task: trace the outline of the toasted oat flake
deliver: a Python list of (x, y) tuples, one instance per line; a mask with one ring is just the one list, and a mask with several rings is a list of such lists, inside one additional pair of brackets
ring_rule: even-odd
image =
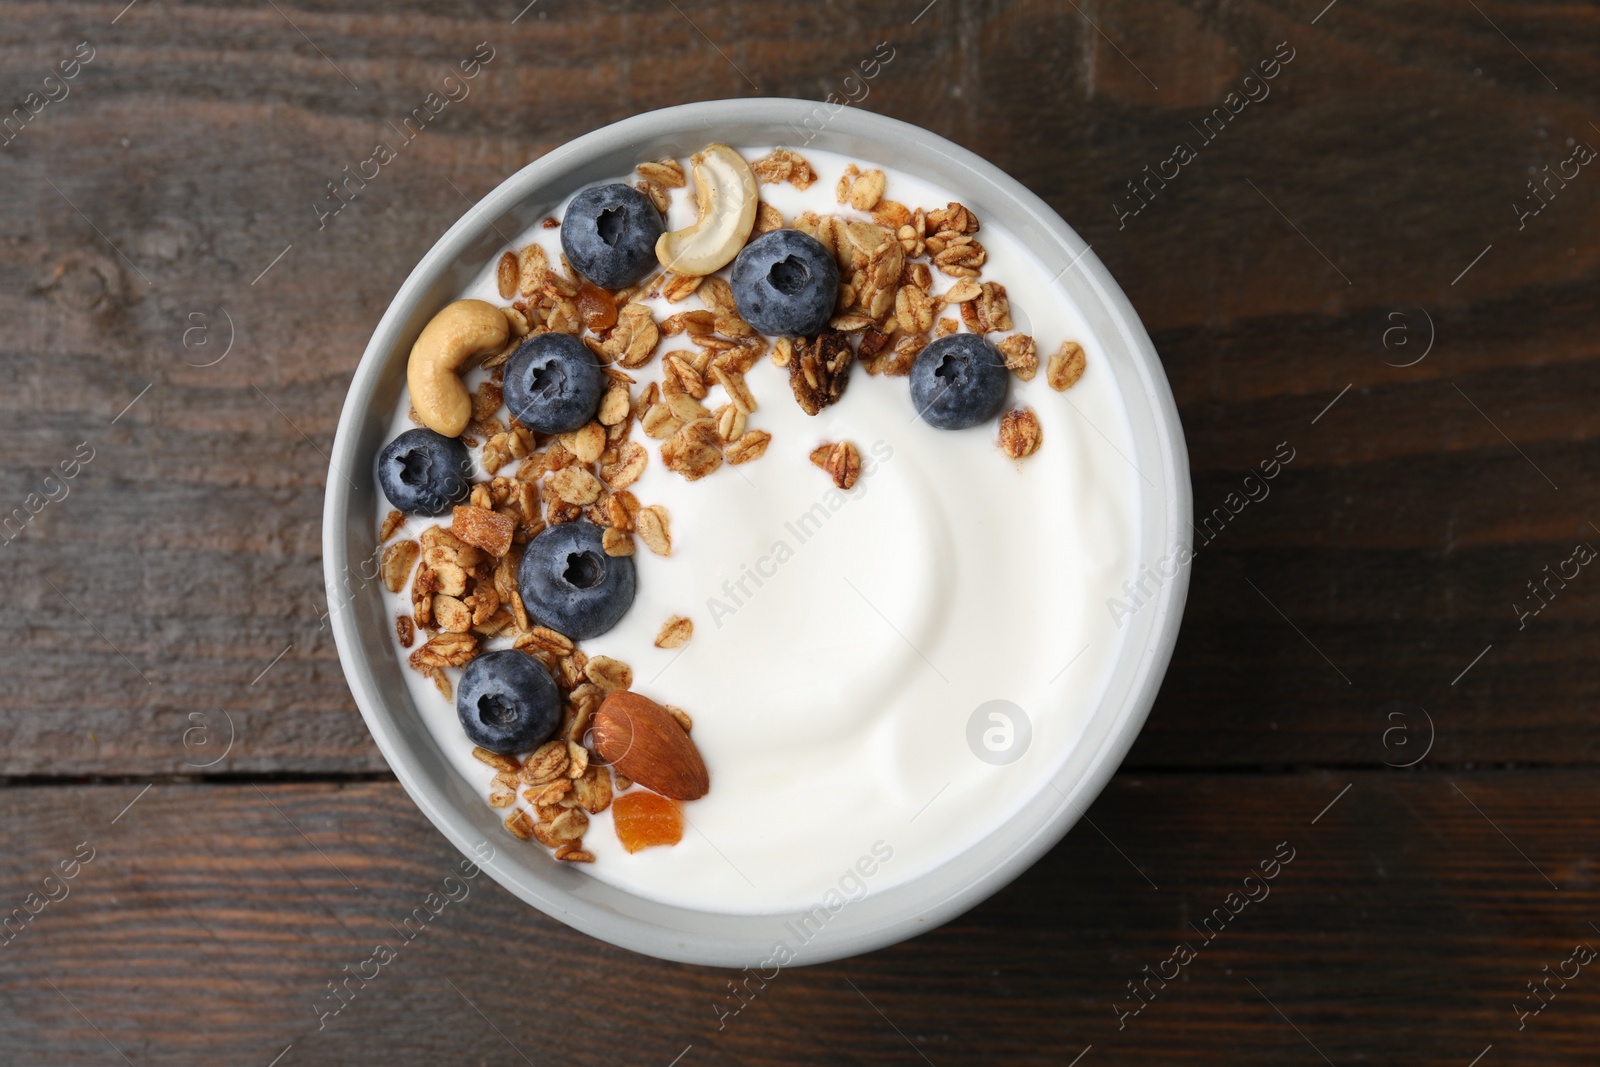
[(590, 814), (598, 814), (610, 805), (613, 795), (613, 786), (610, 772), (606, 767), (595, 765), (587, 765), (581, 777), (575, 780), (573, 793), (584, 810)]
[(775, 366), (782, 367), (788, 366), (794, 350), (794, 340), (788, 337), (781, 337), (774, 343), (771, 353), (772, 362)]
[(558, 844), (575, 841), (581, 837), (588, 827), (588, 817), (582, 809), (573, 808), (564, 810), (547, 824), (540, 824), (535, 827), (535, 834), (545, 845), (553, 847)]
[(598, 423), (606, 428), (626, 421), (631, 412), (631, 402), (628, 387), (620, 382), (612, 384), (603, 396), (597, 414)]
[(672, 705), (663, 705), (664, 709), (674, 718), (683, 729), (687, 733), (691, 732), (693, 727), (693, 721), (691, 716), (687, 712), (682, 709)]
[(799, 154), (789, 149), (779, 148), (751, 163), (751, 170), (762, 184), (773, 184), (788, 181), (798, 189), (803, 191), (816, 181), (817, 175), (806, 160)]
[(670, 208), (670, 198), (667, 188), (655, 182), (642, 180), (635, 184), (635, 188), (646, 195), (659, 213), (665, 216)]
[(628, 664), (610, 657), (597, 655), (590, 658), (586, 668), (586, 678), (608, 693), (630, 689), (634, 674)]
[(785, 223), (780, 211), (766, 202), (759, 202), (757, 210), (757, 215), (752, 234), (754, 236), (784, 228)]
[(379, 544), (386, 542), (405, 524), (405, 515), (397, 510), (390, 510), (381, 524), (379, 536)]
[(855, 485), (860, 473), (861, 459), (857, 446), (847, 440), (833, 445), (823, 465), (838, 488), (845, 490), (851, 489)]
[(530, 840), (534, 834), (534, 824), (530, 815), (525, 810), (518, 808), (504, 819), (504, 827), (514, 836), (525, 841)]
[(530, 755), (525, 763), (518, 768), (520, 780), (527, 786), (542, 786), (563, 777), (570, 763), (570, 758), (565, 741), (550, 741), (541, 746)]
[(883, 195), (886, 185), (886, 178), (884, 172), (878, 169), (870, 169), (861, 174), (853, 180), (848, 191), (848, 201), (850, 206), (858, 210), (869, 211), (877, 206)]
[(672, 615), (664, 622), (654, 642), (656, 647), (667, 649), (682, 647), (693, 635), (693, 621), (686, 616)]
[(605, 554), (612, 557), (631, 556), (635, 553), (635, 548), (633, 538), (628, 532), (613, 528), (606, 528), (602, 533), (602, 548)]
[(594, 420), (578, 430), (561, 436), (562, 445), (582, 464), (591, 464), (597, 461), (606, 444), (606, 432), (604, 426)]
[(738, 465), (756, 460), (765, 453), (772, 439), (771, 433), (763, 430), (748, 430), (724, 448), (724, 457), (729, 464)]
[(732, 402), (744, 413), (749, 414), (757, 410), (757, 403), (745, 379), (743, 374), (730, 370), (723, 366), (714, 364), (711, 369), (711, 374), (715, 381), (724, 388)]
[(1027, 457), (1037, 451), (1042, 441), (1042, 432), (1037, 417), (1031, 409), (1021, 408), (1006, 412), (1000, 420), (1000, 442), (1003, 449), (1012, 458), (1019, 459)]
[(560, 500), (573, 505), (585, 505), (594, 503), (598, 498), (602, 488), (601, 482), (587, 468), (575, 466), (558, 471), (550, 480), (550, 490)]
[(451, 633), (466, 633), (472, 629), (472, 613), (462, 601), (454, 596), (441, 593), (433, 595), (432, 614), (439, 629)]
[(499, 772), (514, 774), (521, 770), (522, 765), (512, 757), (496, 753), (480, 747), (474, 747), (472, 753), (473, 757)]
[(623, 490), (638, 481), (638, 475), (645, 474), (645, 464), (650, 461), (650, 453), (646, 453), (644, 446), (637, 442), (622, 442), (614, 462), (600, 464), (600, 474), (614, 490)]
[(677, 303), (686, 299), (696, 291), (705, 280), (705, 276), (687, 275), (680, 275), (668, 273), (662, 285), (661, 296), (670, 303)]
[(716, 411), (715, 416), (719, 435), (724, 442), (731, 442), (737, 440), (744, 433), (746, 421), (744, 413), (734, 404), (730, 403), (724, 405)]
[(396, 617), (396, 629), (397, 637), (402, 647), (409, 649), (415, 641), (415, 625), (411, 616), (402, 614)]
[(658, 161), (642, 163), (636, 168), (642, 178), (668, 188), (684, 188), (686, 184), (686, 176), (682, 166), (676, 159), (664, 158)]
[(1086, 358), (1082, 345), (1073, 341), (1065, 341), (1049, 359), (1047, 371), (1047, 379), (1050, 386), (1057, 391), (1064, 391), (1080, 380), (1086, 368)]
[[(421, 647), (412, 652), (408, 661), (413, 668), (424, 674), (435, 668), (465, 666), (477, 653), (477, 639), (469, 633), (440, 633), (431, 638)], [(431, 596), (425, 601), (431, 606)], [(424, 625), (419, 621), (417, 625)]]
[(1004, 355), (1007, 368), (1013, 371), (1021, 380), (1028, 381), (1033, 379), (1038, 368), (1037, 346), (1033, 338), (1025, 334), (1012, 334), (998, 342), (997, 346)]
[(381, 571), (385, 588), (392, 593), (398, 593), (403, 589), (421, 550), (418, 542), (407, 540), (394, 543), (384, 550), (381, 561)]
[(685, 424), (664, 443), (661, 450), (663, 463), (670, 469), (691, 481), (697, 480), (715, 471), (724, 462), (716, 422), (708, 417), (696, 419)]
[(662, 556), (671, 556), (670, 520), (666, 509), (660, 505), (652, 505), (641, 509), (635, 517), (635, 522), (640, 538), (653, 553)]

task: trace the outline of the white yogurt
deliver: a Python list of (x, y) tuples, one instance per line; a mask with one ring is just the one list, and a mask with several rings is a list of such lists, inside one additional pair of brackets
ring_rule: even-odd
[[(688, 710), (712, 783), (708, 796), (682, 806), (688, 826), (681, 844), (627, 854), (614, 833), (609, 810), (593, 817), (583, 844), (597, 859), (580, 870), (644, 898), (721, 913), (782, 913), (816, 904), (875, 843), (893, 854), (866, 880), (871, 893), (916, 877), (997, 830), (1065, 762), (1100, 698), (1122, 640), (1104, 605), (1134, 573), (1138, 506), (1128, 421), (1099, 340), (1046, 268), (1011, 235), (980, 218), (988, 259), (980, 279), (1006, 285), (1017, 328), (1035, 336), (1042, 365), (1033, 382), (1012, 379), (1009, 404), (1032, 407), (1044, 432), (1041, 450), (1021, 463), (999, 451), (996, 423), (956, 432), (936, 430), (917, 418), (905, 377), (872, 377), (857, 368), (841, 401), (811, 418), (795, 403), (784, 371), (765, 359), (746, 375), (759, 407), (747, 424), (774, 437), (763, 458), (690, 483), (661, 464), (658, 442), (632, 430), (651, 455), (645, 474), (631, 488), (643, 504), (664, 504), (672, 517), (673, 555), (635, 554), (638, 596), (620, 625), (581, 647), (631, 664), (637, 692)], [(807, 149), (819, 180), (804, 193), (787, 184), (761, 186), (761, 194), (789, 220), (804, 210), (868, 218), (835, 203), (834, 185), (848, 162), (884, 169), (890, 199), (931, 209), (963, 197), (881, 164)], [(453, 708), (427, 678), (406, 667), (413, 700), (455, 768), (486, 797), (493, 772), (474, 758)], [(980, 760), (968, 745), (968, 721), (980, 705), (1000, 698), (1024, 709), (1032, 736), (1022, 757), (1003, 767)], [(822, 441), (856, 442), (863, 455), (863, 474), (851, 492), (839, 492), (807, 456)], [(1089, 369), (1066, 394), (1049, 389), (1042, 363), (1068, 338), (1084, 345)], [(694, 619), (694, 636), (681, 650), (658, 650), (652, 641), (673, 613)], [(674, 193), (667, 228), (681, 228), (695, 218), (692, 185)], [(499, 300), (492, 257), (460, 297)], [(537, 240), (558, 263), (559, 230), (532, 228), (512, 248)], [(690, 345), (666, 336), (634, 392), (659, 377), (661, 353)], [(655, 319), (703, 305), (694, 297), (678, 304), (652, 303)], [(446, 518), (410, 518), (400, 536), (413, 538)], [(389, 437), (413, 427), (402, 395)], [(392, 614), (409, 613), (409, 594), (387, 595)], [(934, 271), (936, 293), (954, 281)], [(745, 147), (751, 161), (768, 150)]]

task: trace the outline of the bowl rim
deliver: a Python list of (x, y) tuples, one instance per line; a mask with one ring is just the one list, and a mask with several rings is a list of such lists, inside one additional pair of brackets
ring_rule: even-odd
[[(597, 939), (655, 957), (696, 964), (751, 967), (771, 963), (772, 937), (716, 933), (683, 934), (658, 920), (620, 912), (572, 882), (569, 889), (536, 884), (487, 845), (481, 826), (447, 798), (399, 727), (361, 643), (357, 612), (332, 607), (353, 570), (348, 541), (353, 486), (346, 471), (367, 472), (373, 457), (362, 455), (362, 433), (385, 362), (413, 336), (419, 298), (502, 217), (548, 188), (553, 179), (671, 131), (686, 132), (741, 125), (796, 130), (823, 114), (826, 134), (892, 148), (907, 142), (936, 153), (1013, 203), (1074, 258), (1065, 270), (1080, 269), (1124, 346), (1142, 390), (1161, 467), (1162, 545), (1189, 546), (1193, 503), (1182, 426), (1158, 355), (1136, 311), (1091, 247), (1041, 198), (977, 154), (916, 125), (854, 108), (786, 98), (743, 98), (689, 103), (635, 115), (580, 136), (532, 161), (495, 187), (451, 225), (415, 266), (386, 308), (351, 379), (331, 451), (323, 520), (324, 571), (331, 627), (345, 678), (371, 734), (400, 783), (425, 816), (467, 857), (525, 903)], [(1115, 674), (1138, 652), (1125, 699), (1101, 728), (1101, 739), (1086, 768), (1062, 790), (1060, 803), (991, 867), (965, 876), (953, 889), (907, 913), (850, 932), (823, 927), (787, 965), (819, 963), (881, 948), (934, 928), (986, 899), (1021, 874), (1067, 833), (1109, 780), (1133, 743), (1154, 702), (1176, 640), (1191, 569), (1183, 564), (1147, 604), (1153, 610), (1137, 628), (1146, 635), (1140, 648), (1130, 632), (1112, 666)], [(884, 892), (892, 894), (951, 867), (964, 853)], [(648, 903), (652, 914), (718, 915)], [(1138, 529), (1147, 545), (1154, 538), (1143, 504)], [(1098, 705), (1085, 724), (1085, 734), (1104, 709)], [(614, 889), (644, 908), (642, 898)], [(1130, 406), (1125, 379), (1119, 387)], [(568, 871), (586, 883), (599, 881)]]

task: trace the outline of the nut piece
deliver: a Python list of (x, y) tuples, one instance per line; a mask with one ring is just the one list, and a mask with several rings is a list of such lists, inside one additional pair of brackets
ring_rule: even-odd
[(683, 801), (698, 799), (709, 791), (709, 776), (696, 746), (679, 724), (661, 705), (636, 693), (620, 690), (607, 696), (594, 715), (591, 728), (596, 750), (603, 759), (634, 781), (668, 798)]
[(657, 258), (666, 269), (680, 276), (710, 274), (732, 261), (744, 245), (754, 226), (759, 196), (756, 178), (747, 162), (732, 148), (723, 144), (713, 144), (691, 158), (699, 210), (698, 220), (687, 228), (663, 233), (656, 245)]
[(1005, 452), (1013, 458), (1020, 459), (1035, 453), (1042, 442), (1042, 431), (1036, 416), (1030, 408), (1019, 408), (1005, 413), (1000, 420), (1000, 443)]
[(505, 346), (510, 331), (507, 319), (497, 307), (482, 300), (460, 300), (446, 306), (423, 328), (411, 350), (407, 368), (407, 380), (415, 413), (424, 426), (448, 437), (458, 437), (466, 428), (472, 416), (472, 400), (459, 375), (481, 358), (498, 352)]
[(1063, 391), (1075, 384), (1082, 376), (1086, 368), (1086, 358), (1082, 346), (1076, 342), (1066, 341), (1049, 359), (1047, 371), (1047, 379), (1050, 386), (1057, 391)]
[(845, 334), (832, 330), (823, 330), (810, 345), (798, 340), (789, 365), (791, 387), (798, 403), (808, 415), (816, 415), (824, 408), (838, 401), (845, 390), (854, 358), (854, 351)]

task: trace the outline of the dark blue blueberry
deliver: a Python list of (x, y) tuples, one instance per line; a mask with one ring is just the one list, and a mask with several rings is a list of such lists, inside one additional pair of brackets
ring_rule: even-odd
[(606, 385), (606, 376), (594, 353), (574, 336), (557, 331), (529, 336), (518, 348), (507, 363), (503, 378), (503, 394), (510, 413), (529, 429), (542, 433), (565, 433), (579, 429), (593, 418)]
[(467, 448), (459, 439), (446, 437), (430, 429), (420, 428), (404, 432), (382, 450), (378, 463), (378, 476), (383, 492), (394, 507), (408, 514), (431, 516), (442, 514), (467, 498), (471, 490), (472, 461)]
[(1005, 400), (1008, 375), (1004, 357), (997, 347), (978, 334), (958, 333), (934, 340), (919, 353), (910, 372), (911, 396), (918, 412), (927, 423), (939, 429), (963, 429), (986, 421), (997, 414)]
[(476, 745), (500, 754), (527, 753), (551, 739), (561, 722), (562, 700), (557, 684), (542, 663), (520, 650), (508, 649), (476, 656), (466, 667), (458, 686), (456, 703), (459, 720), (469, 739)]
[(731, 287), (740, 316), (755, 329), (765, 334), (795, 337), (816, 335), (829, 324), (838, 293), (839, 271), (832, 254), (817, 240), (796, 229), (775, 229), (751, 240), (734, 260)]
[(597, 286), (613, 290), (628, 287), (641, 280), (657, 266), (655, 246), (664, 229), (662, 217), (648, 197), (630, 186), (621, 183), (584, 189), (569, 204), (561, 225), (562, 248), (569, 262), (578, 273)]
[(538, 622), (575, 640), (601, 635), (616, 626), (631, 605), (635, 594), (635, 572), (633, 559), (625, 556), (609, 556), (602, 550), (602, 528), (581, 519), (549, 526), (526, 545), (518, 577), (518, 588), (526, 610)]

